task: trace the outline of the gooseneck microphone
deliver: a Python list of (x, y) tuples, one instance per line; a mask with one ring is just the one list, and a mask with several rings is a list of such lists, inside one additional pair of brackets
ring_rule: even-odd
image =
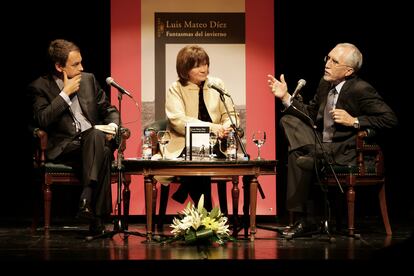
[(215, 90), (221, 94), (222, 95), (229, 97), (231, 97), (229, 93), (228, 95), (228, 93), (224, 91), (225, 90), (219, 87), (215, 84), (211, 82), (208, 82), (207, 86), (210, 88), (214, 89)]
[(112, 77), (108, 77), (107, 79), (106, 77), (106, 82), (107, 84), (116, 88), (122, 93), (125, 94), (131, 98), (133, 98), (131, 94), (125, 89), (123, 87), (116, 83)]
[(290, 102), (292, 102), (294, 98), (298, 95), (300, 90), (306, 85), (306, 81), (304, 79), (300, 79), (298, 82), (298, 83), (292, 95), (291, 94)]

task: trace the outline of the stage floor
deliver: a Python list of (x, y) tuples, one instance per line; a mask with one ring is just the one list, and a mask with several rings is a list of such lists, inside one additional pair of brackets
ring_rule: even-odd
[[(48, 271), (76, 272), (90, 270), (97, 272), (122, 271), (137, 271), (168, 272), (172, 274), (182, 274), (186, 268), (203, 273), (242, 272), (253, 272), (271, 269), (293, 272), (306, 271), (310, 269), (333, 272), (348, 272), (365, 265), (375, 270), (382, 271), (385, 266), (396, 261), (403, 265), (414, 259), (411, 251), (413, 247), (412, 227), (406, 223), (393, 225), (393, 237), (386, 237), (382, 223), (370, 223), (368, 219), (360, 229), (361, 239), (350, 238), (332, 232), (335, 241), (330, 241), (325, 233), (286, 241), (279, 233), (259, 228), (254, 243), (247, 239), (240, 233), (236, 242), (229, 242), (222, 246), (212, 246), (205, 249), (178, 243), (164, 244), (158, 242), (146, 243), (144, 236), (117, 234), (110, 238), (85, 241), (88, 225), (78, 224), (59, 224), (52, 228), (47, 237), (41, 228), (33, 231), (28, 227), (8, 226), (0, 225), (0, 265), (17, 271), (43, 272)], [(145, 225), (131, 223), (128, 230), (141, 234), (145, 234)], [(169, 228), (167, 224), (161, 234), (169, 234)], [(261, 226), (281, 226), (267, 223)], [(112, 224), (107, 224), (107, 229), (112, 229)]]

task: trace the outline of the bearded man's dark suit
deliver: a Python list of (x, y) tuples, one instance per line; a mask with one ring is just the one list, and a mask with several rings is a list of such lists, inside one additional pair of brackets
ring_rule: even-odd
[[(289, 145), (288, 168), (288, 180), (286, 206), (289, 211), (300, 212), (305, 212), (304, 207), (308, 198), (309, 188), (312, 181), (313, 171), (307, 171), (298, 167), (296, 160), (299, 156), (308, 154), (310, 149), (315, 148), (315, 133), (312, 129), (310, 120), (299, 111), (301, 111), (311, 118), (316, 126), (316, 132), (322, 140), (323, 121), (324, 111), (329, 91), (333, 88), (329, 82), (321, 79), (316, 93), (314, 97), (307, 106), (298, 100), (294, 99), (291, 105), (285, 110), (285, 114), (281, 119), (281, 124), (285, 132)], [(361, 129), (371, 129), (379, 132), (382, 130), (394, 127), (397, 123), (397, 119), (394, 113), (377, 92), (369, 83), (357, 77), (350, 77), (344, 84), (339, 94), (336, 104), (336, 109), (343, 109), (348, 112), (351, 116), (358, 118)], [(332, 139), (332, 143), (323, 143), (323, 147), (332, 159), (333, 163), (340, 165), (356, 164), (356, 157), (355, 142), (358, 129), (351, 126), (346, 126), (335, 123), (335, 131)]]
[(111, 143), (106, 141), (106, 134), (94, 128), (93, 125), (114, 123), (119, 125), (119, 114), (116, 108), (110, 105), (108, 99), (92, 73), (82, 73), (79, 90), (76, 94), (83, 114), (93, 127), (83, 132), (78, 132), (68, 104), (59, 94), (61, 91), (52, 75), (40, 77), (29, 85), (29, 92), (32, 96), (35, 120), (40, 128), (44, 129), (48, 134), (47, 159), (69, 164), (75, 166), (79, 171), (84, 190), (82, 196), (89, 197), (93, 211), (98, 216), (108, 216), (111, 212), (110, 168), (113, 157), (113, 149)]

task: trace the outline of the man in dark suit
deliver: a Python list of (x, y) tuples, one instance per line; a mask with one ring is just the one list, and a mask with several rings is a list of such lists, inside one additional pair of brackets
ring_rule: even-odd
[[(299, 99), (294, 98), (289, 94), (283, 73), (279, 81), (269, 74), (268, 84), (273, 94), (281, 100), (286, 109), (280, 122), (284, 130), (289, 144), (287, 197), (286, 201), (287, 209), (300, 218), (286, 234), (290, 236), (298, 236), (315, 229), (313, 217), (306, 214), (309, 201), (309, 191), (315, 171), (315, 160), (327, 162), (340, 165), (356, 164), (356, 158), (355, 141), (357, 132), (361, 129), (370, 129), (378, 132), (395, 127), (398, 121), (395, 114), (371, 85), (355, 75), (362, 66), (362, 55), (358, 48), (349, 43), (340, 43), (335, 46), (325, 58), (324, 75), (320, 82), (315, 95), (309, 104), (305, 104)], [(319, 135), (324, 152), (317, 143), (315, 135)], [(325, 151), (327, 158), (322, 158)]]
[[(58, 38), (50, 43), (48, 51), (51, 64), (51, 73), (45, 76), (40, 77), (31, 83), (28, 88), (33, 101), (34, 118), (39, 127), (45, 130), (48, 134), (47, 159), (56, 162), (68, 164), (77, 169), (83, 186), (83, 190), (80, 199), (78, 216), (89, 220), (91, 233), (101, 233), (105, 230), (103, 219), (111, 214), (112, 209), (111, 202), (110, 171), (113, 158), (113, 139), (119, 124), (119, 114), (117, 109), (109, 103), (105, 93), (99, 85), (93, 74), (83, 72), (81, 51), (74, 43)], [(104, 132), (94, 127), (101, 124), (106, 125)]]

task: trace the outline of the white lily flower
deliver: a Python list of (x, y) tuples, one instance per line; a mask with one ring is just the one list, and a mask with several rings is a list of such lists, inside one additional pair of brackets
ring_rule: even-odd
[(198, 203), (197, 209), (192, 203), (188, 204), (185, 209), (181, 212), (182, 216), (182, 219), (174, 218), (171, 226), (172, 228), (171, 233), (176, 237), (181, 237), (184, 239), (191, 227), (193, 231), (197, 231), (202, 224), (206, 229), (212, 230), (216, 238), (216, 240), (219, 244), (223, 244), (225, 239), (230, 236), (230, 232), (227, 217), (223, 216), (219, 208), (213, 208), (212, 212), (206, 212), (203, 206), (204, 204), (204, 196), (202, 195)]

